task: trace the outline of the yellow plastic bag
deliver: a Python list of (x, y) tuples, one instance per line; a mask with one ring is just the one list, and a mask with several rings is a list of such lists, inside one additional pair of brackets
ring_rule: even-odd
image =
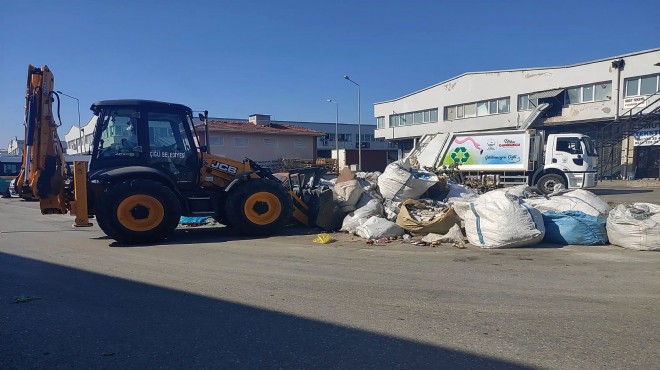
[(335, 240), (327, 233), (321, 233), (320, 235), (319, 233), (313, 241), (314, 243), (327, 244), (332, 242)]

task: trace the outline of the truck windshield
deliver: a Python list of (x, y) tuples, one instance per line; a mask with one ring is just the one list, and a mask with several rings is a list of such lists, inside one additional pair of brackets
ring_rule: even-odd
[(581, 138), (584, 145), (585, 151), (588, 156), (597, 156), (597, 155), (594, 144), (591, 138), (586, 136)]

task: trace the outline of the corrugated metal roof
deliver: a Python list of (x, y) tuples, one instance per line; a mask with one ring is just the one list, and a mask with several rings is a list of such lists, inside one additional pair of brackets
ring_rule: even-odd
[(530, 93), (529, 99), (536, 99), (543, 98), (554, 97), (558, 95), (566, 89), (563, 88), (558, 88), (560, 89), (556, 89), (538, 92), (531, 94)]

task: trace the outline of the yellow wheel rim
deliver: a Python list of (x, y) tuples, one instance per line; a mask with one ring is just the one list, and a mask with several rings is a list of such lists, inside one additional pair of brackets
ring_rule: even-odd
[(132, 195), (122, 200), (117, 209), (117, 218), (122, 226), (132, 231), (141, 232), (148, 231), (153, 229), (160, 225), (164, 218), (164, 209), (159, 200), (151, 196), (139, 194), (140, 195)]
[(278, 218), (281, 213), (282, 207), (279, 199), (275, 194), (267, 192), (259, 192), (249, 196), (244, 205), (244, 212), (248, 220), (253, 223), (259, 225), (267, 225), (272, 223)]

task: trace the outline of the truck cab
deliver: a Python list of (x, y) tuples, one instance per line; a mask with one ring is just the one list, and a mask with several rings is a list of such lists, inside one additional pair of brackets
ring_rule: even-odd
[[(537, 181), (536, 185), (543, 191), (547, 193), (551, 191), (557, 183), (561, 183), (568, 188), (586, 188), (596, 186), (596, 177), (597, 155), (593, 141), (588, 136), (581, 134), (571, 133), (569, 134), (551, 134), (547, 137), (543, 167), (536, 177)], [(562, 181), (558, 182), (560, 176)]]

